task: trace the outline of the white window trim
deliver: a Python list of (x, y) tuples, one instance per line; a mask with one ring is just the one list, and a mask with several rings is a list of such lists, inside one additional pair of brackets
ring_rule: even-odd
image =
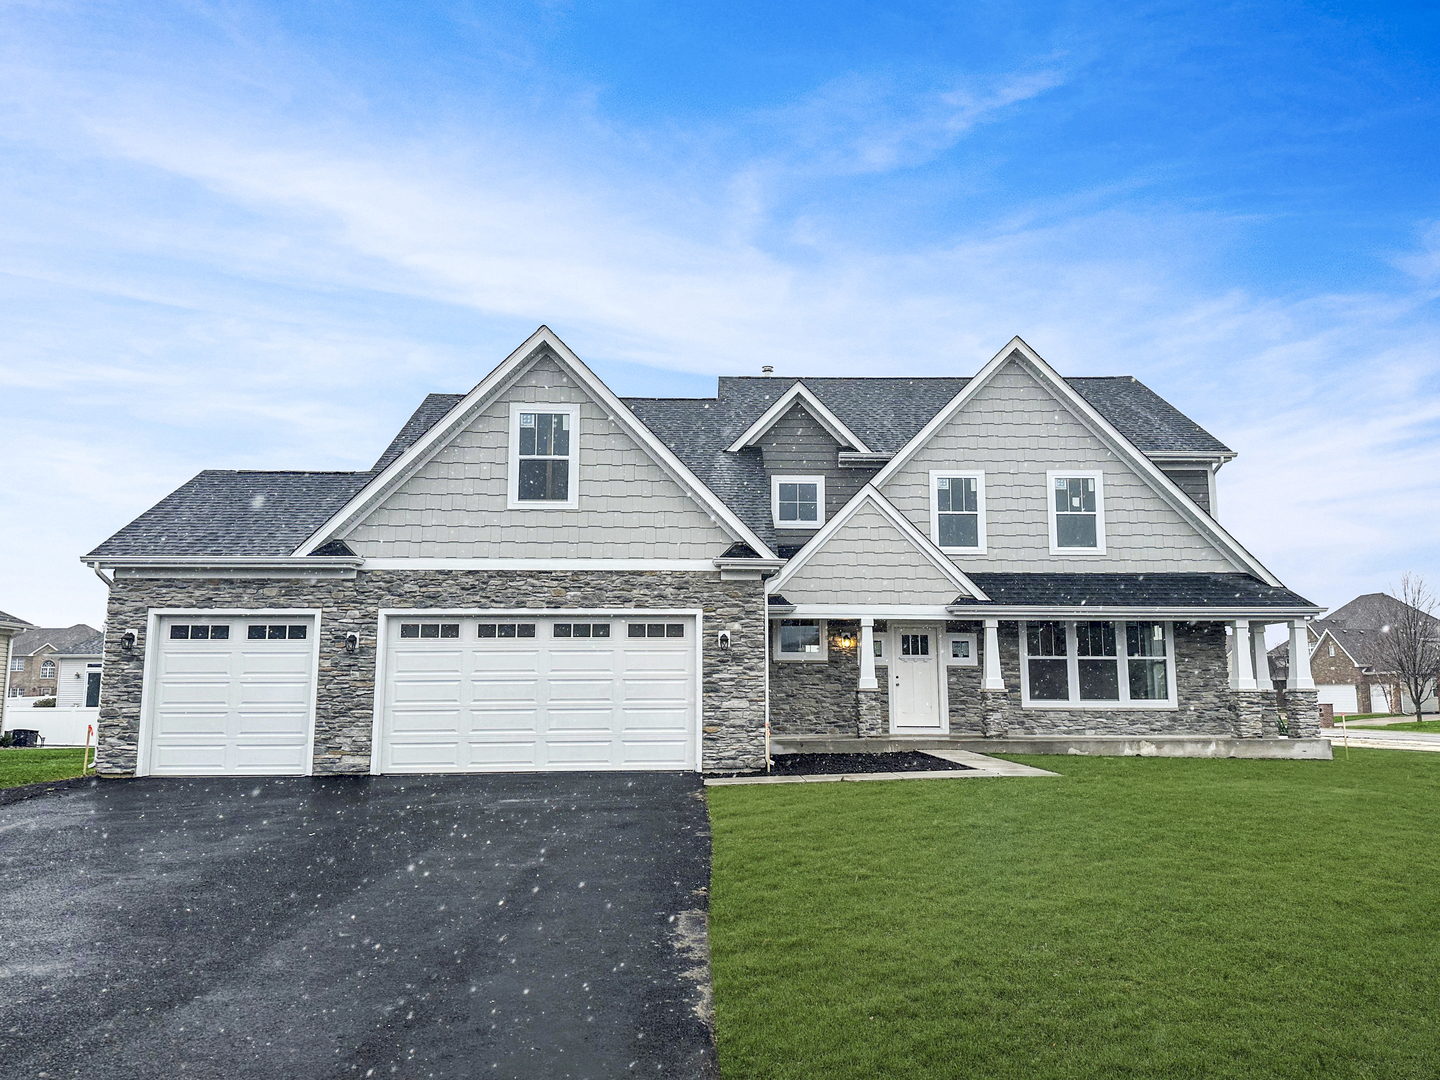
[[(772, 656), (777, 662), (794, 663), (819, 663), (828, 662), (828, 628), (826, 620), (802, 619), (772, 620), (773, 631)], [(781, 652), (780, 633), (782, 621), (817, 621), (819, 626), (820, 648), (819, 653), (787, 654)]]
[[(978, 657), (977, 652), (979, 644), (978, 634), (971, 632), (964, 633), (948, 633), (943, 636), (944, 659), (947, 666), (973, 667), (978, 665)], [(966, 639), (970, 642), (969, 658), (954, 658), (953, 653), (952, 642), (958, 639)]]
[[(1153, 619), (1113, 619), (1109, 620), (1078, 620), (1087, 621), (1112, 622), (1116, 630), (1120, 701), (1089, 701), (1078, 698), (1079, 690), (1076, 620), (1030, 620), (1020, 622), (1019, 641), (1022, 708), (1039, 710), (1174, 710), (1178, 708), (1173, 633), (1173, 622)], [(1068, 685), (1071, 697), (1068, 701), (1032, 701), (1030, 696), (1027, 629), (1028, 621), (1063, 621), (1066, 628)], [(1129, 696), (1128, 659), (1124, 624), (1131, 622), (1160, 622), (1165, 632), (1168, 698), (1132, 701)]]
[[(510, 408), (508, 454), (507, 509), (536, 510), (578, 509), (579, 480), (580, 406), (574, 403), (556, 404), (537, 402), (524, 403), (512, 402)], [(567, 413), (570, 418), (571, 443), (568, 458), (570, 463), (569, 497), (566, 501), (552, 500), (519, 500), (518, 495), (520, 414), (525, 413), (543, 413)]]
[[(1106, 554), (1104, 489), (1104, 475), (1102, 470), (1078, 469), (1055, 469), (1047, 471), (1045, 497), (1051, 555), (1102, 556)], [(1054, 483), (1057, 478), (1093, 478), (1096, 483), (1096, 546), (1092, 548), (1058, 547), (1057, 513), (1054, 504)]]
[[(826, 520), (825, 503), (825, 477), (821, 475), (772, 475), (772, 519), (776, 530), (795, 531), (816, 531), (824, 525)], [(781, 483), (813, 483), (817, 485), (817, 519), (813, 522), (781, 522), (779, 515), (779, 487)]]
[[(986, 505), (985, 496), (985, 473), (981, 470), (931, 470), (929, 474), (930, 509), (930, 534), (933, 543), (945, 553), (979, 554), (983, 555), (987, 553)], [(938, 495), (937, 481), (941, 478), (972, 478), (977, 480), (977, 547), (944, 547), (940, 542)]]

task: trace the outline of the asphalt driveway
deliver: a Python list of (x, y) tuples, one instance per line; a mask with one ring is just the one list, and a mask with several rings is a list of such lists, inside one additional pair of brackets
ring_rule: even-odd
[(676, 774), (555, 774), (486, 776), (107, 781), (0, 807), (0, 1077), (201, 1078), (715, 1076), (703, 934), (711, 840), (698, 776)]

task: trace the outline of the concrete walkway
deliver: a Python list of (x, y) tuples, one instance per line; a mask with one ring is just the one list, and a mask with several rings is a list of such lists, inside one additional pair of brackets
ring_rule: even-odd
[(815, 783), (890, 780), (952, 779), (1030, 776), (1056, 776), (1060, 774), (964, 750), (947, 748), (941, 749), (926, 746), (924, 753), (965, 766), (964, 770), (910, 771), (898, 772), (736, 777), (719, 777), (706, 779), (705, 786), (725, 786), (751, 784)]
[[(1440, 752), (1440, 734), (1398, 730), (1349, 728), (1348, 745), (1353, 748), (1365, 748)], [(1335, 750), (1342, 750), (1347, 741), (1347, 736), (1338, 724), (1334, 729), (1324, 729), (1323, 735), (1330, 739)]]

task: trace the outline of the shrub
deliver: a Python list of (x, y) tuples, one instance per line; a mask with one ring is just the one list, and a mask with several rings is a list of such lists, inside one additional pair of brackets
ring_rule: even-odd
[(56, 697), (48, 697), (39, 699), (31, 704), (33, 708), (52, 708), (56, 707)]

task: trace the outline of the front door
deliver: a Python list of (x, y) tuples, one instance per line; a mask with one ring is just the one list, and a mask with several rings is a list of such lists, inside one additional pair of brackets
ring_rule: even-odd
[(890, 655), (890, 676), (891, 731), (902, 734), (940, 734), (948, 731), (941, 678), (944, 669), (940, 651), (942, 640), (939, 627), (931, 624), (902, 624), (892, 624), (892, 647)]
[(101, 672), (89, 672), (88, 676), (85, 703), (86, 708), (98, 707), (101, 687)]

